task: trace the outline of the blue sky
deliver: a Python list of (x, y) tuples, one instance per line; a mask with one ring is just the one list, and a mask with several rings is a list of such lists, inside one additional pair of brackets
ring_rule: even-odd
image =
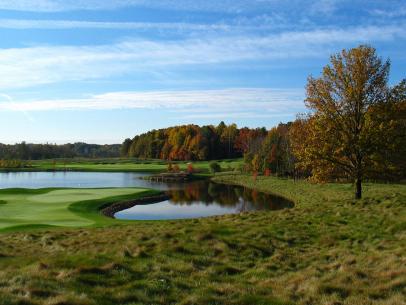
[(312, 1), (286, 0), (110, 0), (0, 0), (0, 142), (11, 143), (23, 141), (39, 143), (62, 143), (80, 141), (95, 143), (120, 143), (127, 137), (152, 129), (187, 123), (204, 124), (217, 124), (222, 120), (228, 123), (235, 122), (240, 126), (271, 126), (294, 119), (296, 114), (305, 110), (303, 103), (306, 80), (309, 75), (318, 75), (332, 53), (361, 44), (372, 44), (383, 58), (390, 58), (392, 64), (390, 83), (395, 84), (406, 76), (406, 2), (385, 0), (318, 0)]

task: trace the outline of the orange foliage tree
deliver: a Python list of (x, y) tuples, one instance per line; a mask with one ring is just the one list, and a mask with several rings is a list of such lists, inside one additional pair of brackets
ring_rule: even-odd
[[(318, 78), (308, 77), (306, 105), (311, 111), (309, 115), (298, 120), (293, 127), (292, 136), (294, 151), (298, 161), (298, 165), (305, 169), (310, 170), (314, 178), (321, 181), (331, 177), (342, 177), (352, 180), (355, 185), (355, 196), (358, 200), (362, 195), (362, 181), (372, 169), (373, 159), (382, 151), (387, 151), (385, 144), (385, 128), (378, 127), (386, 123), (385, 116), (376, 115), (374, 109), (385, 108), (389, 102), (388, 95), (390, 91), (387, 85), (390, 64), (388, 60), (384, 62), (377, 56), (375, 48), (367, 46), (361, 46), (353, 49), (345, 50), (332, 56), (330, 64), (323, 68), (322, 75)], [(378, 141), (381, 148), (377, 147)]]

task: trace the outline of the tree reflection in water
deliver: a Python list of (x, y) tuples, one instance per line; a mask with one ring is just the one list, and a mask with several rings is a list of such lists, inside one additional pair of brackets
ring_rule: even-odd
[(235, 186), (218, 184), (208, 181), (196, 181), (198, 182), (187, 183), (181, 188), (169, 190), (168, 193), (171, 197), (170, 203), (178, 205), (191, 205), (199, 202), (208, 206), (214, 204), (220, 205), (226, 207), (235, 207), (239, 212), (243, 212), (257, 210), (275, 210), (293, 207), (293, 203), (287, 199), (273, 195), (267, 194), (239, 186)]

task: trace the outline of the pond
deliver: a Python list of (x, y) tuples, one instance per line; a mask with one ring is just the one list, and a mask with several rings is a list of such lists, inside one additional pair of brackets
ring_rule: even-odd
[(153, 188), (161, 190), (165, 190), (169, 189), (169, 186), (163, 183), (157, 183), (153, 184), (146, 180), (140, 179), (140, 178), (149, 174), (143, 173), (118, 173), (96, 172), (11, 172), (9, 173), (0, 173), (0, 189), (9, 188), (59, 188), (87, 188), (110, 187), (130, 187)]
[(170, 200), (146, 205), (138, 205), (114, 214), (117, 219), (140, 220), (153, 220), (176, 219), (194, 218), (262, 210), (275, 210), (293, 207), (291, 202), (283, 198), (263, 193), (243, 187), (218, 184), (213, 183), (207, 180), (179, 183), (152, 182), (141, 178), (148, 175), (147, 173), (112, 173), (90, 172), (17, 172), (15, 173), (0, 173), (0, 188), (37, 188), (60, 187), (83, 188), (112, 187), (132, 187), (151, 188), (165, 191), (170, 195)]

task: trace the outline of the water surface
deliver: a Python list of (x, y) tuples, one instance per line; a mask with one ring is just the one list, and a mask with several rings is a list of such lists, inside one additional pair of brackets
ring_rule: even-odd
[(275, 210), (293, 207), (292, 203), (285, 199), (238, 186), (232, 186), (212, 183), (206, 180), (182, 183), (175, 183), (155, 182), (142, 179), (148, 173), (113, 173), (91, 172), (15, 172), (11, 173), (0, 173), (0, 188), (40, 188), (59, 187), (82, 188), (117, 187), (133, 187), (150, 188), (167, 191), (172, 199), (162, 202), (145, 205), (138, 205), (114, 214), (117, 219), (142, 220), (152, 220), (175, 219), (194, 218), (262, 210)]
[(184, 184), (184, 188), (170, 189), (166, 192), (171, 196), (170, 200), (148, 205), (138, 205), (126, 210), (116, 213), (115, 217), (119, 219), (146, 220), (180, 219), (204, 217), (219, 215), (230, 214), (262, 210), (277, 210), (285, 208), (289, 208), (293, 206), (291, 202), (283, 198), (274, 196), (243, 187), (218, 184), (207, 181), (198, 181)]
[(9, 173), (0, 173), (0, 189), (9, 188), (54, 188), (58, 187), (65, 188), (90, 188), (113, 187), (130, 187), (153, 188), (161, 190), (166, 190), (170, 188), (170, 185), (163, 183), (152, 183), (146, 180), (139, 179), (149, 174), (143, 173), (118, 173), (96, 172), (11, 172)]

